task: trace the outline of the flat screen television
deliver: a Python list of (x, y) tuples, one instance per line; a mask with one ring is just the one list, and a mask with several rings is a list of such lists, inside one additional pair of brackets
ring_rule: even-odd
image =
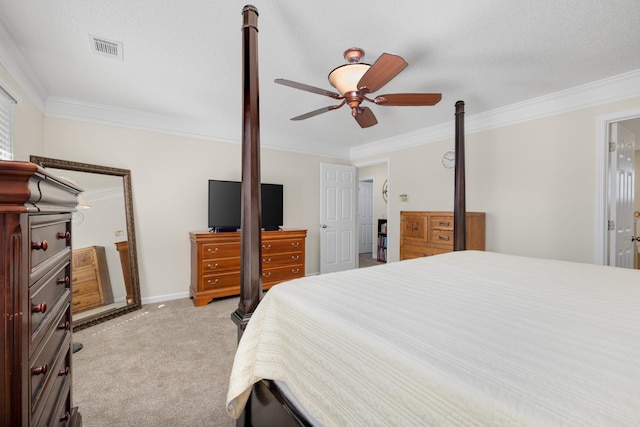
[[(209, 180), (208, 189), (208, 227), (213, 231), (235, 231), (241, 228), (241, 183), (236, 181)], [(266, 230), (278, 230), (283, 224), (283, 185), (262, 183), (261, 188), (261, 218), (262, 228)]]

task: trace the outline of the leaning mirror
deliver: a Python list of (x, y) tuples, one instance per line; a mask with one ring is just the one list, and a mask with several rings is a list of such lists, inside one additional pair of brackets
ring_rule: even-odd
[(129, 170), (36, 156), (30, 156), (30, 161), (54, 173), (71, 181), (85, 190), (80, 196), (78, 208), (72, 217), (73, 228), (72, 239), (72, 314), (74, 330), (79, 330), (140, 308), (141, 305), (131, 185), (131, 174)]

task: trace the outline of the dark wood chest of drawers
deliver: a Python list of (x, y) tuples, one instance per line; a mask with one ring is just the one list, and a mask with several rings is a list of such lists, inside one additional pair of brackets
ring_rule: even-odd
[[(191, 232), (190, 236), (191, 244), (191, 279), (190, 294), (196, 306), (206, 305), (215, 298), (240, 294), (241, 237), (239, 232), (224, 232), (220, 233), (200, 232)], [(278, 283), (305, 275), (305, 248), (306, 230), (283, 230), (279, 231), (262, 231), (262, 286), (264, 290), (268, 289)]]
[(75, 209), (80, 189), (31, 163), (0, 161), (0, 280), (2, 320), (2, 366), (0, 370), (0, 426), (81, 426), (81, 416), (72, 405), (72, 376), (71, 271), (71, 211)]

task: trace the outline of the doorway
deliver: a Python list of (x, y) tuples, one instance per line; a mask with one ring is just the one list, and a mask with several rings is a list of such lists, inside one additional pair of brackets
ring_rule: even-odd
[[(383, 196), (383, 185), (388, 179), (389, 172), (388, 159), (381, 160), (363, 163), (359, 163), (355, 165), (358, 171), (359, 187), (358, 202), (359, 200), (359, 212), (366, 213), (370, 209), (371, 225), (367, 227), (359, 227), (359, 241), (363, 243), (359, 252), (362, 251), (359, 255), (359, 266), (364, 266), (377, 265), (377, 242), (378, 244), (377, 225), (379, 219), (387, 219), (389, 215), (387, 202)], [(370, 197), (365, 194), (360, 194), (361, 190), (369, 192), (369, 184), (371, 189), (371, 195)], [(361, 206), (364, 202), (368, 206)]]
[[(640, 170), (640, 109), (620, 112), (597, 118), (597, 124), (596, 147), (597, 151), (596, 174), (596, 209), (595, 264), (617, 265), (615, 252), (618, 235), (623, 236), (625, 243), (632, 245), (633, 258), (627, 267), (639, 267), (638, 243), (635, 238), (640, 235), (640, 205), (640, 185), (638, 185), (638, 173), (636, 173), (630, 186), (635, 187), (630, 195), (632, 200), (626, 205), (619, 203), (620, 196), (616, 193), (617, 185), (615, 176), (616, 160), (610, 156), (609, 147), (612, 129), (622, 127), (636, 138), (634, 158), (631, 162), (632, 175)], [(627, 233), (619, 233), (620, 220), (625, 217), (629, 218), (630, 229)], [(616, 209), (624, 206), (622, 212), (616, 213)], [(634, 241), (625, 242), (633, 237)], [(635, 227), (633, 223), (635, 219)]]

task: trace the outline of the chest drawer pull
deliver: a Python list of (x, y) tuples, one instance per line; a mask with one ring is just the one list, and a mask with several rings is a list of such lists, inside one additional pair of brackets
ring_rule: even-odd
[(57, 284), (60, 285), (64, 284), (65, 285), (69, 285), (70, 281), (70, 280), (69, 276), (64, 276), (66, 277), (57, 279)]
[(271, 244), (266, 244), (261, 246), (263, 247), (261, 248), (265, 249), (269, 249), (271, 248)]
[(61, 232), (57, 233), (57, 238), (61, 240), (70, 240), (71, 235), (72, 234), (68, 231), (64, 232)]
[(58, 376), (65, 376), (69, 375), (70, 371), (69, 367), (64, 367), (66, 368), (62, 369), (58, 372)]
[(216, 269), (218, 266), (217, 262), (215, 265), (207, 264), (207, 268), (211, 269), (212, 270)]
[(70, 328), (70, 323), (69, 321), (65, 321), (65, 322), (59, 324), (57, 328), (57, 329), (64, 330), (69, 330)]
[(32, 305), (31, 313), (45, 313), (47, 309), (47, 305), (46, 302), (42, 302), (42, 303), (36, 305)]
[(298, 255), (292, 255), (291, 258), (292, 260), (296, 261), (300, 259), (300, 256)]
[(450, 222), (448, 221), (440, 221), (439, 224), (439, 226), (448, 227), (450, 226)]
[(220, 280), (217, 278), (214, 280), (209, 279), (207, 282), (209, 283), (207, 284), (213, 285), (215, 284)]
[(32, 242), (32, 246), (31, 244), (32, 249), (36, 250), (40, 250), (45, 251), (48, 249), (48, 242), (45, 240), (44, 240), (40, 242)]
[(449, 237), (450, 236), (439, 235), (438, 238), (439, 240), (448, 241), (450, 240)]
[(294, 268), (296, 269), (291, 269), (291, 272), (295, 274), (299, 273), (300, 269), (298, 268)]
[(269, 263), (273, 260), (270, 258), (265, 258), (264, 260), (263, 258), (263, 263)]
[(298, 242), (293, 242), (292, 241), (291, 246), (296, 248), (299, 247), (300, 243)]
[(33, 376), (46, 374), (48, 370), (48, 365), (46, 364), (39, 366), (32, 369), (31, 373)]
[(271, 272), (265, 272), (267, 273), (263, 273), (263, 277), (267, 278), (271, 276)]
[(207, 252), (214, 254), (214, 253), (218, 252), (219, 248), (216, 247), (213, 251), (210, 247), (209, 249), (208, 247)]

